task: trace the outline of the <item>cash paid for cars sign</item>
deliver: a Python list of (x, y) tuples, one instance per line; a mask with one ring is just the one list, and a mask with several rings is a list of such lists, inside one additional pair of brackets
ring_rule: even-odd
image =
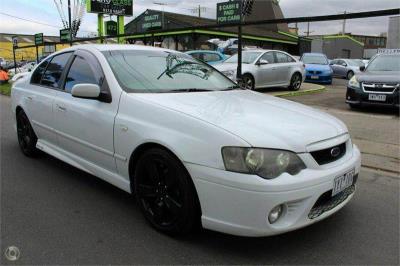
[(92, 13), (98, 13), (114, 15), (125, 16), (132, 16), (133, 14), (133, 0), (86, 0), (87, 2), (87, 12)]
[(218, 3), (217, 6), (217, 23), (220, 24), (238, 23), (241, 22), (241, 10), (242, 1), (230, 1), (228, 2)]

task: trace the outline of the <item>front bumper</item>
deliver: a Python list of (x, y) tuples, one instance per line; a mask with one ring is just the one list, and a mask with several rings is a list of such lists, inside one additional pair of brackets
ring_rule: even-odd
[[(284, 174), (274, 180), (266, 180), (257, 176), (228, 172), (224, 170), (211, 168), (194, 164), (186, 163), (185, 165), (192, 177), (199, 197), (202, 211), (202, 224), (204, 228), (240, 236), (266, 236), (278, 234), (294, 230), (311, 224), (321, 220), (336, 212), (348, 203), (354, 195), (353, 191), (335, 205), (316, 215), (312, 215), (315, 210), (315, 206), (319, 198), (333, 189), (333, 182), (335, 178), (354, 169), (357, 176), (361, 166), (360, 152), (355, 145), (346, 156), (329, 166), (327, 165), (316, 168), (307, 168), (295, 176)], [(272, 208), (284, 203), (284, 213), (276, 223), (272, 224), (268, 223), (268, 215)]]
[[(388, 107), (399, 108), (399, 97), (400, 97), (398, 88), (394, 93), (390, 94), (385, 94), (386, 96), (386, 101), (384, 102), (372, 101), (369, 100), (369, 95), (370, 93), (365, 92), (361, 89), (356, 89), (349, 86), (347, 88), (346, 99), (346, 103), (354, 105), (363, 106), (381, 106)], [(375, 92), (371, 94), (382, 94), (378, 92), (375, 93)]]
[[(307, 72), (305, 79), (306, 82), (315, 83), (331, 84), (332, 82), (332, 75), (325, 75), (321, 74), (317, 75), (312, 75), (308, 73)], [(311, 78), (313, 77), (319, 77), (317, 78)]]

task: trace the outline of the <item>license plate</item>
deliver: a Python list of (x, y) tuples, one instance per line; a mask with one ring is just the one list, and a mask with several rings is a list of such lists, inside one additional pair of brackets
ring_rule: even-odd
[(378, 94), (369, 94), (369, 100), (374, 101), (379, 101), (383, 102), (386, 101), (386, 95)]
[(352, 169), (352, 170), (348, 172), (341, 176), (336, 177), (334, 180), (332, 194), (332, 196), (334, 196), (339, 193), (353, 184), (353, 178), (355, 174), (355, 169)]
[(313, 76), (315, 75), (311, 76), (311, 79), (319, 79), (319, 76)]

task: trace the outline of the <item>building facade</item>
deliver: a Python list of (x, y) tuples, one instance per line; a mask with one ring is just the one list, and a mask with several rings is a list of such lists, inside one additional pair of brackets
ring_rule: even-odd
[(388, 38), (386, 48), (391, 49), (399, 49), (400, 47), (400, 16), (394, 16), (389, 18), (388, 34)]
[[(213, 19), (202, 18), (198, 17), (154, 10), (147, 10), (127, 24), (125, 26), (125, 33), (132, 34), (126, 39), (130, 43), (136, 43), (151, 44), (156, 43), (163, 47), (183, 51), (201, 49), (216, 49), (208, 40), (215, 39), (225, 40), (237, 38), (238, 27), (218, 27), (205, 30), (197, 27), (204, 25), (216, 25), (217, 21)], [(246, 26), (242, 28), (243, 45), (248, 46), (254, 46), (267, 49), (283, 50), (296, 55), (300, 54), (299, 48), (309, 47), (311, 44), (310, 40), (300, 38), (296, 35), (289, 32), (288, 24), (267, 24), (269, 25)], [(277, 1), (271, 0), (264, 1), (255, 1), (252, 10), (251, 14), (244, 17), (244, 21), (248, 22), (262, 20), (283, 18), (283, 14)], [(155, 30), (160, 30), (156, 33), (150, 33)], [(189, 28), (191, 30), (181, 30)], [(299, 45), (300, 41), (304, 44)]]
[(321, 53), (325, 54), (329, 59), (342, 58), (360, 59), (363, 58), (364, 52), (364, 44), (358, 41), (352, 37), (348, 35), (328, 35), (326, 36), (312, 36), (313, 42), (312, 40), (311, 50), (312, 52)]

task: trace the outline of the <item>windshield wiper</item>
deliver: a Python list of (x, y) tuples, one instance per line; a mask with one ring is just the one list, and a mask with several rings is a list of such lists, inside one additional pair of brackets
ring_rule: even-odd
[(170, 90), (166, 91), (166, 93), (171, 92), (178, 92), (176, 93), (183, 92), (202, 92), (215, 91), (213, 90), (206, 89), (194, 88), (189, 88), (185, 89), (178, 89)]
[(234, 85), (232, 86), (231, 86), (221, 90), (222, 91), (227, 91), (231, 90), (244, 89), (238, 85)]

